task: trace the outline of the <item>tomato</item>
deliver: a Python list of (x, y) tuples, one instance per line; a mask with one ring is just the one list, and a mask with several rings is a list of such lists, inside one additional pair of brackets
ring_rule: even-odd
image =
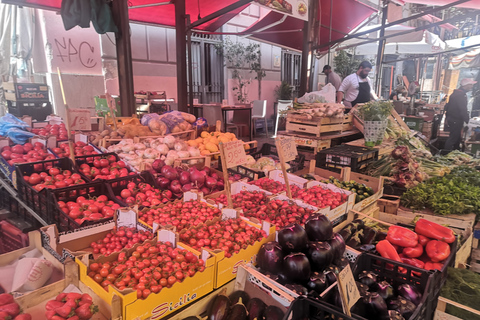
[(40, 183), (41, 182), (41, 178), (39, 174), (35, 173), (34, 173), (30, 176), (29, 181), (29, 182), (31, 185), (35, 185)]
[(107, 268), (102, 268), (99, 273), (102, 277), (107, 277), (109, 273), (109, 269)]
[(127, 198), (131, 197), (132, 193), (131, 192), (129, 189), (123, 189), (120, 194), (120, 195), (123, 199), (127, 199)]
[(57, 168), (53, 168), (49, 169), (49, 173), (52, 177), (53, 176), (60, 174), (60, 170)]
[(99, 264), (97, 263), (93, 263), (91, 264), (90, 264), (89, 268), (91, 271), (95, 271), (95, 272), (99, 270)]
[(161, 278), (163, 279), (160, 279), (159, 283), (162, 287), (166, 287), (168, 284), (168, 280), (165, 278)]
[(177, 278), (174, 276), (169, 276), (167, 281), (170, 286), (177, 282)]
[(94, 279), (97, 283), (101, 283), (102, 282), (104, 278), (99, 274), (95, 274)]

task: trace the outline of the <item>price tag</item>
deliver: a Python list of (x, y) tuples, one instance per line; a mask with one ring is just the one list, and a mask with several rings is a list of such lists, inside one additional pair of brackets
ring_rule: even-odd
[(229, 142), (223, 144), (225, 159), (226, 164), (227, 168), (230, 168), (245, 164), (247, 162), (247, 158), (244, 147), (244, 143), (238, 139), (237, 141), (233, 141)]
[(298, 154), (296, 144), (294, 139), (290, 137), (282, 137), (277, 140), (278, 142), (277, 147), (282, 148), (285, 163), (286, 162), (294, 160), (295, 160)]
[(341, 289), (340, 292), (348, 310), (360, 299), (360, 294), (357, 287), (353, 274), (351, 270), (350, 265), (347, 265), (338, 275), (338, 281)]
[(70, 130), (80, 130), (87, 131), (91, 130), (91, 119), (90, 110), (86, 109), (69, 109), (69, 119), (68, 119), (70, 126)]

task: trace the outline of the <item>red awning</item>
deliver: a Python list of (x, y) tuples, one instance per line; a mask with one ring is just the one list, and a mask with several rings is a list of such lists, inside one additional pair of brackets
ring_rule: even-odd
[[(411, 3), (422, 4), (432, 6), (443, 6), (455, 2), (455, 0), (395, 0), (396, 3), (400, 4)], [(460, 7), (476, 9), (480, 9), (480, 1), (478, 0), (471, 0), (467, 2), (456, 6), (454, 7)]]
[[(330, 0), (320, 0), (319, 8), (321, 8), (319, 16), (321, 25), (318, 42), (320, 44), (327, 43), (334, 40), (340, 39), (350, 32), (373, 13), (375, 9), (355, 0), (337, 0), (333, 1), (332, 16), (330, 16)], [(304, 21), (289, 16), (281, 23), (265, 29), (267, 27), (281, 20), (284, 16), (283, 14), (272, 11), (262, 19), (255, 23), (243, 32), (249, 33), (261, 30), (267, 33), (253, 34), (250, 37), (263, 41), (289, 48), (301, 51), (303, 42), (302, 30), (304, 25)], [(331, 35), (330, 32), (330, 21), (331, 23)], [(324, 50), (328, 50), (325, 46)], [(273, 32), (270, 31), (277, 31), (277, 33)]]
[[(434, 23), (442, 21), (442, 19), (430, 14), (429, 14), (422, 16), (420, 19), (424, 20), (430, 23)], [(446, 23), (439, 26), (447, 30), (451, 31), (458, 28), (449, 23)]]
[[(129, 10), (129, 17), (131, 21), (175, 27), (175, 21), (174, 4), (168, 5), (137, 8), (133, 8)], [(186, 14), (189, 14), (192, 23), (198, 20), (198, 16), (204, 17), (237, 2), (237, 0), (185, 0)], [(197, 27), (196, 29), (210, 31), (215, 31), (249, 5), (248, 4), (240, 8), (230, 12)], [(4, 2), (20, 5), (38, 7), (53, 10), (58, 10), (61, 6), (61, 0), (10, 0)], [(169, 0), (130, 0), (129, 5), (133, 7), (141, 5), (161, 3), (163, 1), (167, 2)]]

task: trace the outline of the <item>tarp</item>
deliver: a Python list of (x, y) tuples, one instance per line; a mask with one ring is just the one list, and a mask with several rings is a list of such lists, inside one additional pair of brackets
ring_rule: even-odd
[(449, 40), (446, 40), (447, 49), (458, 49), (471, 46), (474, 45), (480, 45), (480, 35), (477, 35), (473, 36)]
[[(326, 43), (342, 38), (349, 33), (373, 13), (375, 9), (355, 0), (336, 0), (332, 2), (329, 0), (318, 0), (320, 10), (317, 19), (321, 24), (318, 42), (319, 44)], [(272, 11), (264, 17), (245, 30), (246, 33), (251, 33), (251, 38), (296, 50), (301, 51), (303, 43), (303, 33), (304, 21), (288, 16), (285, 19), (282, 23), (276, 24), (284, 18), (284, 14)], [(270, 33), (254, 34), (255, 31), (278, 31)], [(331, 11), (330, 8), (330, 3), (334, 3)], [(328, 51), (327, 46), (321, 50)], [(270, 28), (264, 29), (273, 24), (275, 25)], [(293, 31), (287, 33), (282, 31)], [(332, 10), (332, 16), (329, 14)], [(331, 24), (331, 33), (330, 30), (330, 22)]]
[[(430, 6), (442, 6), (447, 5), (451, 3), (456, 2), (456, 0), (395, 0), (395, 3), (401, 4), (410, 3), (422, 4)], [(460, 7), (476, 9), (480, 9), (480, 1), (478, 0), (471, 0), (467, 2), (456, 6), (456, 7)]]
[(466, 53), (455, 56), (450, 59), (449, 69), (473, 68), (477, 68), (480, 67), (480, 49), (473, 49)]

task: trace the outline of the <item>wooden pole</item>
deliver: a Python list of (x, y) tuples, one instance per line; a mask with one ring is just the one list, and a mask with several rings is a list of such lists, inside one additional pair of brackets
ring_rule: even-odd
[(279, 142), (279, 138), (276, 138), (276, 142), (275, 140), (278, 155), (280, 160), (281, 168), (283, 174), (286, 187), (286, 190), (288, 198), (292, 199), (291, 189), (289, 183), (288, 176), (288, 172), (287, 174), (284, 158), (284, 152)]
[(220, 153), (220, 159), (222, 164), (222, 168), (224, 180), (224, 189), (226, 193), (228, 204), (227, 208), (233, 208), (233, 203), (231, 193), (230, 183), (229, 178), (227, 165), (225, 153), (223, 143), (221, 142), (219, 143)]
[(65, 121), (67, 132), (68, 142), (69, 140), (70, 157), (73, 163), (74, 166), (75, 164), (75, 156), (72, 137), (71, 136), (71, 132), (69, 114), (69, 108), (67, 103), (62, 80), (61, 73), (60, 69), (57, 66), (57, 72), (58, 74), (60, 87), (63, 99), (65, 110)]

